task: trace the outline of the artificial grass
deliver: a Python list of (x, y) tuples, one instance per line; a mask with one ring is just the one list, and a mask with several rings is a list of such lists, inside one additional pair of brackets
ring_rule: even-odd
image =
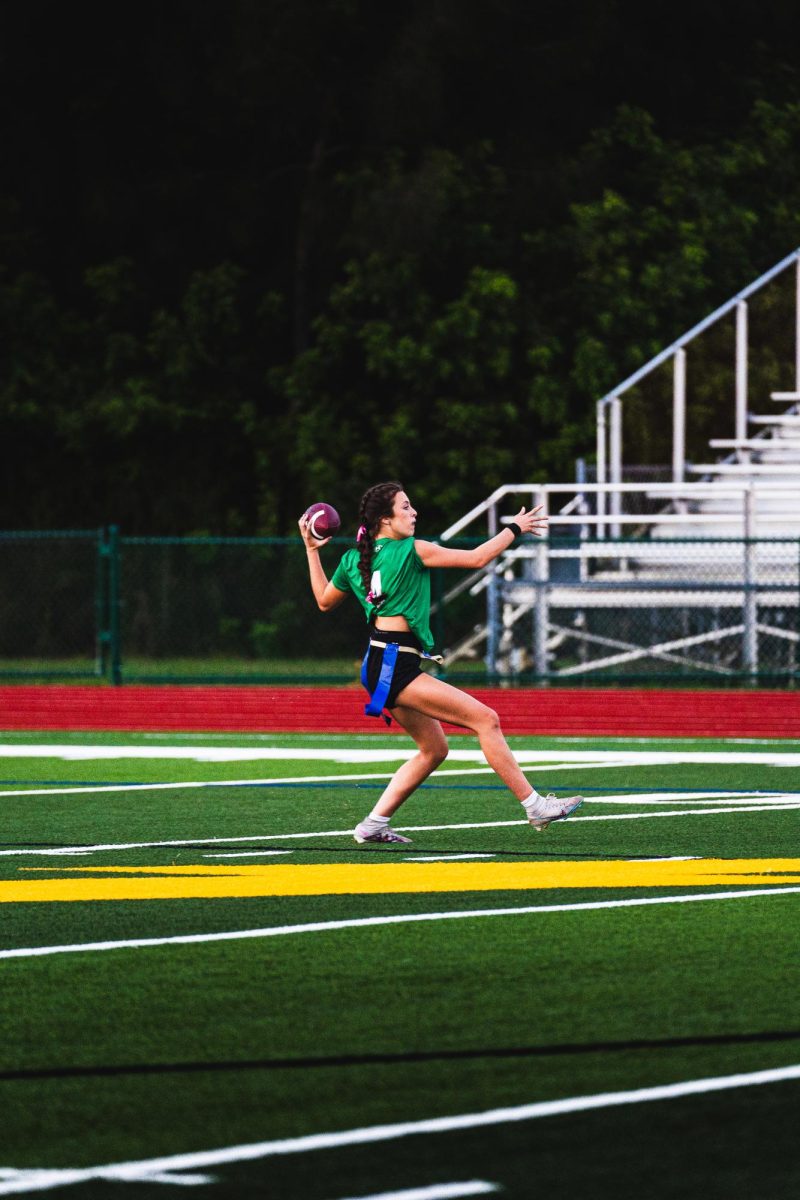
[[(779, 1066), (800, 1061), (795, 941), (798, 895), (398, 925), (250, 940), (1, 961), (0, 1021), (6, 1033), (0, 1064), (0, 1165), (17, 1168), (89, 1165), (485, 1109)], [(215, 1195), (265, 1194), (323, 1200), (473, 1177), (496, 1181), (507, 1195), (709, 1196), (795, 1195), (798, 1182), (792, 1127), (798, 1084), (788, 1084), (404, 1141), (379, 1147), (273, 1158), (212, 1169)], [(95, 853), (85, 858), (0, 857), (2, 878), (19, 877), (22, 866), (206, 864), (209, 851), (291, 847), (291, 862), (386, 861), (386, 852), (338, 838), (270, 842), (275, 833), (350, 828), (382, 784), (336, 785), (336, 776), (354, 767), (324, 763), (335, 784), (4, 798), (4, 849), (187, 837), (194, 845)], [(128, 902), (0, 905), (4, 947), (249, 928), (374, 915), (610, 900), (671, 891), (563, 889), (556, 891)], [(647, 856), (780, 857), (795, 853), (796, 810), (702, 816), (569, 822), (538, 838), (523, 824), (415, 833), (414, 852), (584, 861)], [(633, 791), (625, 806), (585, 805), (580, 816), (617, 816), (655, 811), (636, 802), (649, 789), (784, 789), (794, 776), (783, 767), (733, 763), (632, 765), (591, 771), (577, 764), (544, 779), (550, 784)], [(465, 776), (421, 790), (395, 825), (515, 820), (519, 813), (490, 778)], [(112, 763), (125, 781), (175, 779), (175, 762)], [(8, 760), (24, 787), (52, 775), (53, 760)], [(109, 762), (72, 763), (84, 781), (109, 778)], [(257, 763), (258, 771), (300, 776), (301, 762)], [(110, 1195), (119, 1185), (95, 1182), (79, 1185), (86, 1196)], [(203, 845), (203, 838), (257, 837), (257, 842)], [(191, 764), (192, 770), (219, 779), (219, 764)], [(255, 764), (226, 764), (234, 778)]]

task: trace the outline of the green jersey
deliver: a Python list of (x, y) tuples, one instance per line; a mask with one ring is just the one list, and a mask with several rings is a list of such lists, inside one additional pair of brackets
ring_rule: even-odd
[(434, 643), (429, 624), (430, 610), (430, 574), (416, 552), (414, 537), (401, 539), (380, 538), (375, 542), (372, 563), (371, 592), (384, 598), (378, 609), (369, 601), (359, 572), (359, 550), (353, 547), (345, 552), (331, 579), (332, 584), (341, 591), (351, 591), (363, 606), (368, 621), (372, 621), (377, 614), (392, 616), (401, 615), (405, 617), (411, 630), (419, 639), (424, 649), (430, 653)]

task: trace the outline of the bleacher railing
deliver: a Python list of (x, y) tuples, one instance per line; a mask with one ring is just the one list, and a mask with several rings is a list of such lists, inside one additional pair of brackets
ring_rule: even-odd
[[(800, 625), (800, 536), (785, 536), (786, 512), (772, 516), (769, 500), (784, 497), (785, 484), (748, 482), (682, 484), (681, 491), (688, 508), (683, 512), (664, 511), (665, 498), (675, 493), (672, 485), (656, 483), (504, 484), (441, 535), (448, 541), (485, 520), (485, 538), (494, 535), (522, 495), (549, 517), (549, 538), (526, 539), (469, 581), (471, 595), (485, 595), (486, 619), (461, 644), (451, 648), (445, 662), (454, 663), (462, 652), (483, 651), (489, 676), (553, 681), (583, 677), (662, 677), (665, 664), (695, 678), (796, 681)], [(609, 538), (603, 499), (614, 491), (631, 502), (632, 511), (616, 513), (620, 533)], [(726, 512), (688, 511), (711, 495), (730, 504)], [(445, 604), (458, 594), (455, 588), (442, 596)], [(556, 512), (552, 502), (570, 497)]]
[[(598, 496), (598, 516), (605, 516), (607, 499), (611, 537), (620, 536), (621, 491), (619, 486), (623, 481), (623, 396), (661, 366), (673, 360), (672, 407), (672, 480), (676, 485), (684, 481), (687, 467), (686, 444), (687, 409), (687, 349), (698, 338), (730, 314), (735, 314), (734, 369), (734, 441), (744, 441), (747, 435), (749, 392), (749, 299), (794, 265), (795, 271), (794, 325), (794, 392), (783, 393), (787, 399), (797, 399), (800, 394), (800, 247), (784, 258), (690, 329), (597, 401), (596, 438), (596, 477), (599, 484), (612, 483), (613, 487)], [(598, 521), (598, 535), (603, 537), (607, 529), (605, 521)]]

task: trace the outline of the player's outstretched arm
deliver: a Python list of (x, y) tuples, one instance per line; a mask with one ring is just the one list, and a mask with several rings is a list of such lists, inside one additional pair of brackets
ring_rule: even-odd
[(320, 540), (314, 537), (309, 527), (309, 517), (304, 514), (299, 520), (298, 524), (301, 536), (305, 545), (311, 585), (316, 602), (321, 611), (328, 611), (341, 603), (346, 598), (346, 593), (341, 591), (328, 581), (319, 556), (319, 549), (330, 541), (330, 537)]
[[(492, 538), (471, 550), (461, 550), (426, 541), (416, 540), (415, 545), (417, 553), (424, 564), (428, 567), (458, 567), (470, 569), (478, 569), (487, 565), (513, 544), (517, 535), (513, 528), (506, 526)], [(547, 516), (539, 516), (542, 505), (526, 511), (524, 505), (513, 519), (513, 524), (517, 526), (521, 533), (529, 533), (541, 536), (547, 529)]]

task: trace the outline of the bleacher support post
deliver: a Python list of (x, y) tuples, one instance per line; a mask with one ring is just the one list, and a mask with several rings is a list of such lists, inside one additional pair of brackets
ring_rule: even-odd
[[(612, 485), (618, 485), (622, 483), (622, 399), (618, 396), (614, 396), (611, 401), (610, 408), (610, 481)], [(616, 490), (611, 492), (610, 509), (612, 518), (611, 529), (612, 538), (619, 539), (621, 535), (621, 526), (618, 520), (614, 522), (613, 517), (620, 517), (622, 510), (622, 497), (620, 491)]]
[[(602, 400), (597, 402), (596, 445), (596, 481), (598, 485), (604, 485), (607, 481), (606, 450), (606, 402)], [(600, 540), (605, 539), (605, 524), (600, 518), (605, 517), (606, 507), (606, 496), (603, 490), (599, 489), (596, 495), (596, 511), (598, 519), (596, 530), (596, 537)]]
[(740, 300), (736, 306), (736, 363), (735, 367), (736, 387), (736, 413), (735, 434), (736, 440), (744, 440), (747, 436), (748, 416), (747, 412), (748, 394), (748, 383), (747, 379), (748, 365), (748, 307), (746, 301)]
[(674, 484), (684, 483), (685, 469), (686, 394), (686, 351), (681, 348), (675, 352), (673, 378), (673, 421), (672, 476)]

